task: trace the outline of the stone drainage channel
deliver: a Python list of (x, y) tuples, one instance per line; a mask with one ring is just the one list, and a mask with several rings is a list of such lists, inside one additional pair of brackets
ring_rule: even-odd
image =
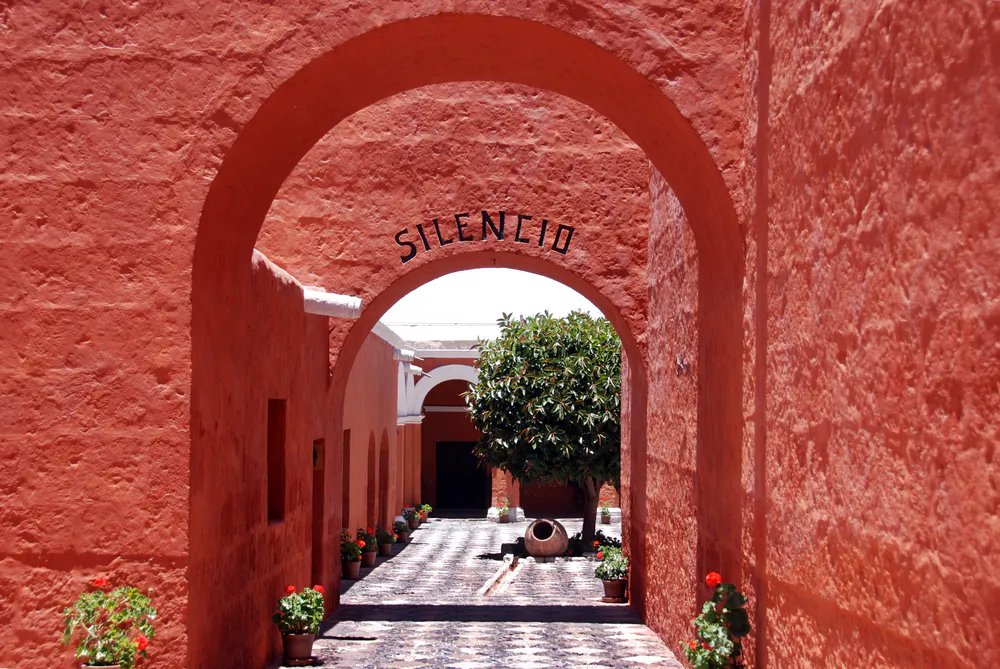
[[(380, 558), (373, 570), (363, 570), (361, 581), (342, 581), (341, 604), (314, 645), (315, 665), (327, 667), (468, 669), (489, 668), (529, 669), (591, 667), (682, 667), (671, 652), (627, 605), (600, 603), (603, 587), (593, 574), (596, 565), (592, 558), (558, 558), (549, 562), (500, 556), (500, 545), (513, 542), (527, 529), (527, 523), (500, 524), (474, 519), (432, 519), (411, 535), (408, 545), (395, 547), (393, 558)], [(562, 520), (570, 535), (581, 530), (580, 520)], [(602, 526), (607, 534), (620, 534), (620, 525)]]

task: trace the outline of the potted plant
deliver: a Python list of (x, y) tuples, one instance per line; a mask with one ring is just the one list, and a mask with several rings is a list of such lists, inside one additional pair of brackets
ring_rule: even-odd
[(375, 536), (378, 547), (378, 554), (384, 557), (390, 557), (392, 553), (392, 545), (397, 542), (397, 537), (395, 533), (381, 526), (377, 526)]
[(342, 574), (345, 579), (355, 580), (359, 577), (361, 562), (361, 552), (366, 543), (363, 539), (354, 539), (349, 531), (343, 529), (341, 540)]
[(418, 528), (420, 523), (419, 514), (415, 508), (408, 508), (404, 513), (404, 517), (408, 524), (409, 529), (412, 531)]
[(742, 643), (738, 640), (750, 633), (749, 617), (744, 607), (747, 602), (746, 598), (733, 584), (723, 583), (720, 574), (711, 571), (706, 577), (706, 585), (715, 589), (712, 598), (704, 603), (701, 614), (694, 619), (692, 624), (696, 631), (696, 639), (689, 641), (686, 646), (682, 645), (682, 650), (694, 669), (719, 669), (741, 666)]
[(597, 559), (602, 561), (595, 571), (595, 577), (602, 579), (606, 599), (624, 599), (628, 576), (629, 558), (623, 555), (621, 549), (613, 546), (603, 545), (598, 547)]
[(393, 525), (394, 534), (399, 542), (404, 544), (408, 542), (409, 538), (409, 527), (407, 523), (402, 521), (395, 521)]
[(509, 523), (509, 500), (506, 498), (502, 498), (499, 502), (498, 510), (500, 523)]
[(359, 528), (356, 533), (358, 540), (362, 541), (361, 552), (361, 565), (366, 568), (374, 568), (378, 549), (376, 542), (376, 538), (373, 529), (369, 528)]
[(109, 591), (110, 583), (106, 578), (101, 577), (92, 582), (97, 590), (80, 594), (75, 603), (64, 610), (65, 626), (62, 640), (65, 645), (76, 644), (75, 657), (86, 667), (116, 667), (120, 669), (132, 669), (140, 658), (148, 657), (146, 649), (154, 633), (153, 623), (157, 611), (152, 607), (150, 598), (133, 586), (121, 586)]
[(420, 507), (421, 509), (421, 519), (423, 523), (429, 518), (429, 513), (433, 510), (430, 504), (424, 504)]
[(302, 665), (311, 662), (313, 644), (324, 615), (323, 587), (318, 584), (298, 592), (294, 586), (288, 585), (285, 594), (279, 601), (272, 619), (281, 631), (285, 665)]
[(599, 501), (600, 520), (602, 524), (611, 524), (611, 519), (610, 508), (606, 497), (601, 497)]

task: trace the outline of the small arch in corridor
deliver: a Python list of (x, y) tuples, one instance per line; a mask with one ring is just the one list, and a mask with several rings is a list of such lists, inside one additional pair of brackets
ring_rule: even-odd
[(449, 381), (462, 380), (466, 381), (470, 384), (478, 384), (478, 372), (472, 365), (454, 364), (439, 366), (426, 373), (415, 385), (412, 403), (409, 409), (410, 415), (417, 415), (422, 411), (425, 399), (431, 390), (441, 384)]

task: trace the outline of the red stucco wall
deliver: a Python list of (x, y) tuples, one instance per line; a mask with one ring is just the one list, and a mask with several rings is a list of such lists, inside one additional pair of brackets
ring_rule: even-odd
[[(313, 439), (326, 437), (328, 458), (338, 461), (350, 364), (329, 371), (325, 349), (357, 355), (379, 310), (434, 274), (471, 265), (511, 264), (551, 274), (589, 292), (635, 340), (627, 387), (623, 495), (636, 570), (631, 586), (641, 609), (649, 580), (648, 620), (676, 645), (703, 566), (721, 565), (755, 595), (760, 666), (957, 666), (1000, 663), (995, 606), (996, 575), (997, 307), (997, 62), (1000, 3), (846, 2), (828, 6), (717, 2), (530, 4), (469, 1), (452, 10), (531, 18), (562, 31), (459, 17), (384, 31), (366, 47), (334, 48), (378, 26), (435, 12), (436, 3), (222, 5), (193, 9), (186, 4), (81, 6), (45, 1), (1, 7), (0, 256), (0, 421), (0, 664), (35, 668), (69, 661), (56, 646), (59, 609), (98, 572), (156, 587), (164, 614), (155, 651), (159, 667), (260, 664), (274, 647), (274, 630), (260, 617), (285, 579), (309, 576), (306, 476), (292, 476), (286, 527), (259, 527), (260, 407), (272, 393), (288, 393), (295, 458), (303, 463)], [(568, 217), (579, 225), (575, 257), (527, 249), (513, 261), (491, 247), (440, 250), (441, 261), (397, 265), (390, 234), (432, 217), (499, 207)], [(599, 115), (521, 87), (454, 85), (386, 100), (327, 135), (328, 122), (413, 86), (484, 75), (564, 91), (595, 107), (629, 132), (677, 193), (689, 228), (645, 234), (645, 177), (635, 190), (636, 155)], [(329, 260), (303, 279), (364, 297), (369, 309), (353, 335), (293, 310), (294, 288), (250, 255), (260, 225), (290, 171), (260, 242), (295, 270), (305, 243)], [(691, 377), (673, 375), (672, 363), (692, 337)], [(321, 54), (334, 54), (313, 68), (326, 88), (292, 76)], [(663, 525), (684, 542), (663, 549), (645, 540)], [(696, 310), (688, 280), (690, 238), (698, 248)], [(393, 153), (399, 127), (415, 141), (412, 157)], [(610, 60), (564, 36), (584, 37), (609, 50)], [(643, 571), (652, 550), (677, 562)], [(643, 394), (648, 316), (650, 409)], [(690, 497), (723, 479), (723, 497)], [(328, 516), (326, 546), (334, 550), (339, 522)], [(330, 468), (326, 490), (339, 491), (340, 477)], [(693, 429), (698, 452), (682, 449)], [(497, 134), (523, 140), (497, 147)], [(679, 504), (677, 521), (659, 516)], [(500, 103), (479, 104), (488, 90)]]
[(996, 443), (1000, 414), (1000, 323), (996, 291), (1000, 283), (1000, 176), (997, 110), (1000, 98), (1000, 3), (943, 3), (910, 1), (884, 4), (846, 1), (833, 12), (775, 4), (770, 14), (772, 51), (769, 117), (766, 282), (766, 369), (766, 508), (768, 658), (770, 666), (986, 667), (1000, 664), (1000, 609), (992, 601), (1000, 586)]
[[(367, 526), (372, 520), (383, 523), (399, 514), (403, 501), (396, 474), (399, 463), (399, 451), (397, 445), (397, 363), (393, 358), (392, 346), (372, 334), (366, 340), (356, 360), (348, 381), (343, 412), (344, 417), (343, 428), (351, 431), (351, 499), (350, 518), (343, 521), (343, 527), (353, 532), (359, 527)], [(384, 494), (379, 481), (379, 452), (384, 438), (388, 441), (390, 453), (389, 468), (392, 473), (388, 495), (391, 506), (385, 509), (382, 502)], [(374, 507), (369, 508), (368, 473), (370, 447), (376, 449), (374, 487), (371, 496), (376, 502)]]

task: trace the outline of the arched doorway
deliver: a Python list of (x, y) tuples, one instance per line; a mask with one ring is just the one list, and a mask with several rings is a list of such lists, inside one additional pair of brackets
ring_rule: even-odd
[[(485, 80), (521, 83), (570, 96), (606, 116), (639, 145), (676, 194), (694, 233), (700, 258), (697, 326), (699, 331), (697, 480), (711, 481), (722, 494), (708, 495), (708, 486), (696, 486), (698, 568), (719, 568), (739, 581), (741, 520), (740, 491), (742, 416), (741, 401), (742, 333), (742, 240), (729, 194), (703, 142), (673, 104), (657, 87), (610, 53), (585, 40), (541, 24), (516, 19), (449, 14), (390, 24), (343, 44), (306, 66), (277, 89), (244, 129), (223, 161), (202, 211), (195, 251), (192, 292), (192, 501), (208, 483), (215, 452), (248, 436), (232, 403), (252, 381), (241, 379), (247, 336), (242, 325), (252, 312), (250, 257), (262, 222), (282, 181), (313, 144), (346, 116), (388, 95), (435, 82)], [(400, 257), (387, 252), (384, 270), (364, 287), (365, 310), (348, 332), (342, 328), (331, 337), (338, 358), (331, 381), (332, 403), (340, 406), (351, 364), (365, 337), (388, 306), (417, 285), (443, 273), (473, 267), (502, 265), (547, 275), (575, 288), (598, 306), (616, 326), (626, 351), (626, 397), (623, 404), (628, 437), (628, 494), (622, 504), (628, 516), (628, 541), (637, 569), (633, 579), (634, 602), (643, 607), (644, 576), (647, 356), (644, 347), (645, 312), (627, 307), (629, 286), (613, 288), (600, 277), (600, 263), (583, 263), (556, 248), (530, 246), (487, 250), (469, 244), (442, 245), (435, 253), (420, 254), (398, 265)], [(191, 502), (192, 560), (198, 564), (204, 515), (216, 510)], [(212, 598), (209, 577), (193, 570), (192, 609)], [(199, 627), (193, 636), (212, 633), (208, 624)], [(201, 645), (191, 639), (192, 653)], [(487, 239), (484, 211), (483, 241)]]

